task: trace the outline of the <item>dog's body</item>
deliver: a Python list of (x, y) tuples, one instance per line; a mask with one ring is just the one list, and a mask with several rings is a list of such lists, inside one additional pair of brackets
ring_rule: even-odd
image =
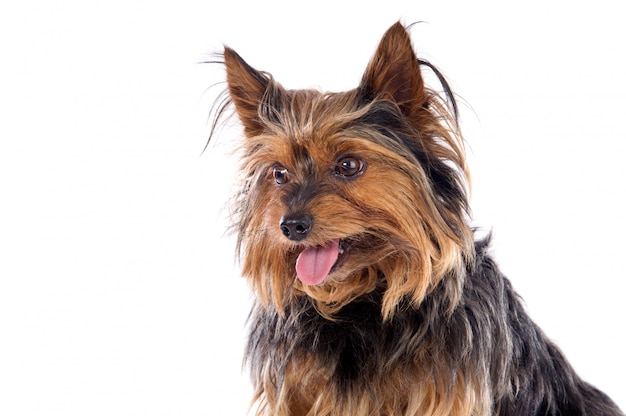
[[(456, 120), (456, 104), (447, 83), (433, 66), (416, 58), (407, 30), (398, 22), (384, 36), (357, 89), (341, 93), (322, 93), (311, 90), (286, 90), (265, 73), (254, 70), (228, 47), (224, 53), (230, 99), (219, 108), (218, 119), (232, 100), (247, 137), (241, 146), (243, 183), (234, 205), (244, 275), (250, 279), (258, 299), (251, 316), (247, 358), (257, 391), (258, 414), (275, 416), (386, 415), (623, 415), (608, 397), (579, 378), (558, 349), (529, 318), (516, 294), (488, 254), (488, 239), (476, 242), (469, 224), (466, 163)], [(432, 69), (444, 86), (445, 99), (424, 86), (420, 66)]]

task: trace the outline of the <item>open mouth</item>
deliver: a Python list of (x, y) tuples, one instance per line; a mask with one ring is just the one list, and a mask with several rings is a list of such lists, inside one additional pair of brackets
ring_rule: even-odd
[(347, 258), (351, 244), (351, 240), (339, 239), (334, 239), (321, 246), (306, 247), (299, 255), (296, 262), (296, 270), (298, 278), (305, 284), (310, 285), (318, 285), (324, 282), (328, 275), (339, 268)]

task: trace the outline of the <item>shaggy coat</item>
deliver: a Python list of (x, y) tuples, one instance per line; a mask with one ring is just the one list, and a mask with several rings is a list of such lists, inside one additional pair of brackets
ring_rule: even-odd
[[(398, 22), (385, 33), (357, 89), (338, 93), (285, 89), (266, 73), (255, 70), (229, 47), (223, 53), (229, 93), (217, 108), (214, 127), (232, 103), (243, 125), (245, 137), (240, 146), (242, 183), (233, 203), (234, 228), (238, 236), (243, 275), (249, 279), (257, 299), (249, 320), (250, 331), (246, 359), (253, 377), (257, 414), (271, 416), (307, 416), (582, 415), (623, 415), (608, 397), (580, 379), (559, 350), (530, 319), (516, 293), (488, 254), (489, 239), (477, 240), (471, 228), (467, 192), (469, 178), (460, 133), (456, 121), (456, 105), (448, 84), (435, 67), (416, 57), (407, 30)], [(442, 85), (442, 95), (425, 86), (422, 69), (431, 70)]]

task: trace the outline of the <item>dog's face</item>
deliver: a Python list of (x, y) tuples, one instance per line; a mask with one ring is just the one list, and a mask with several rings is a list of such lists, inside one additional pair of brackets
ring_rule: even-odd
[(245, 138), (241, 148), (243, 185), (235, 204), (240, 246), (243, 256), (243, 273), (250, 278), (261, 300), (281, 310), (295, 297), (305, 294), (313, 298), (321, 311), (330, 314), (357, 297), (376, 290), (384, 291), (383, 312), (389, 317), (401, 299), (408, 298), (418, 303), (439, 280), (465, 266), (472, 235), (466, 224), (465, 165), (461, 145), (457, 140), (454, 121), (441, 98), (425, 88), (418, 62), (406, 30), (398, 23), (386, 33), (358, 88), (342, 93), (323, 93), (311, 90), (286, 90), (265, 73), (255, 70), (228, 47), (224, 54), (230, 97), (244, 126)]

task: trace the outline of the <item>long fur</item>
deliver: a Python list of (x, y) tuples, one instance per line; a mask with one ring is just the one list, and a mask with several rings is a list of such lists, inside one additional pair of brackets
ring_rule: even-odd
[[(232, 205), (243, 271), (258, 298), (250, 317), (250, 332), (246, 356), (257, 392), (258, 414), (275, 416), (382, 415), (623, 415), (607, 396), (581, 380), (558, 349), (529, 318), (515, 292), (488, 254), (488, 238), (477, 242), (469, 225), (468, 174), (461, 135), (456, 122), (456, 104), (447, 82), (433, 65), (416, 57), (407, 30), (398, 22), (385, 33), (356, 90), (328, 94), (313, 90), (286, 90), (267, 73), (255, 70), (230, 48), (224, 50), (229, 96), (217, 106), (214, 128), (232, 103), (243, 125), (245, 138), (240, 145), (242, 183)], [(319, 247), (339, 239), (348, 254), (320, 285), (306, 285), (296, 277), (295, 263), (306, 247)], [(305, 215), (313, 222), (302, 241), (289, 238), (279, 226), (286, 216)], [(424, 85), (420, 67), (432, 69), (443, 85), (443, 97)], [(347, 157), (362, 164), (356, 175), (342, 175), (337, 165)]]

